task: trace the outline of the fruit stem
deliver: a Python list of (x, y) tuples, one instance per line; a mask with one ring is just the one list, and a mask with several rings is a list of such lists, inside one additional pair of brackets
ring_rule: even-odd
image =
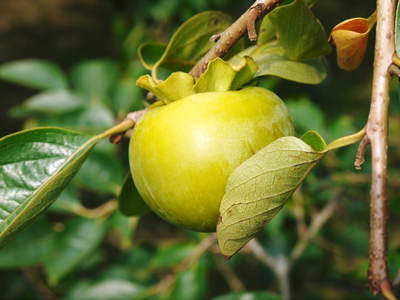
[(110, 142), (115, 143), (115, 144), (120, 142), (122, 138), (126, 131), (133, 128), (141, 117), (145, 114), (146, 110), (142, 110), (129, 113), (125, 119), (120, 123), (113, 127), (98, 135), (98, 138), (103, 138), (110, 137)]

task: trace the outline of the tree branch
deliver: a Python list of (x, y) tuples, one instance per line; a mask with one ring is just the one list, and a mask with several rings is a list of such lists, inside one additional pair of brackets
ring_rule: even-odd
[(208, 251), (210, 247), (214, 245), (216, 241), (216, 234), (214, 233), (208, 236), (201, 241), (189, 254), (185, 259), (174, 268), (173, 273), (169, 275), (162, 279), (162, 280), (149, 290), (149, 295), (161, 294), (169, 289), (176, 281), (178, 273), (179, 273), (190, 268), (195, 262), (199, 260), (204, 253)]
[(197, 63), (190, 72), (193, 77), (198, 78), (206, 69), (209, 62), (215, 58), (224, 56), (229, 50), (241, 37), (246, 31), (249, 33), (249, 39), (253, 41), (257, 39), (257, 34), (255, 30), (255, 23), (257, 19), (270, 11), (278, 5), (283, 0), (257, 0), (247, 11), (228, 28), (216, 38), (213, 39), (217, 41), (213, 48), (200, 60)]
[(326, 204), (324, 208), (315, 215), (312, 219), (311, 224), (306, 232), (299, 240), (293, 250), (291, 254), (291, 262), (296, 261), (303, 253), (310, 241), (315, 238), (319, 231), (332, 216), (337, 208), (337, 203), (340, 193), (337, 193), (335, 197)]
[(240, 279), (236, 274), (232, 267), (228, 263), (220, 254), (213, 254), (213, 256), (212, 257), (218, 270), (224, 278), (229, 287), (232, 291), (237, 292), (244, 291), (245, 287), (243, 283)]
[(291, 300), (291, 292), (289, 275), (291, 266), (289, 261), (286, 257), (282, 255), (278, 256), (271, 256), (262, 246), (257, 239), (253, 239), (248, 243), (246, 247), (250, 249), (255, 257), (257, 259), (266, 266), (271, 269), (277, 278), (281, 294), (283, 299), (287, 300)]
[(386, 260), (387, 248), (387, 231), (386, 227), (388, 215), (387, 210), (387, 146), (388, 117), (390, 68), (394, 51), (394, 24), (396, 5), (396, 0), (377, 0), (377, 27), (375, 49), (374, 69), (370, 112), (366, 129), (366, 135), (371, 145), (372, 153), (372, 174), (370, 211), (370, 248), (369, 255), (370, 263), (368, 273), (368, 277), (371, 290), (375, 294), (384, 291), (387, 295), (388, 285), (390, 287), (388, 276), (388, 269)]

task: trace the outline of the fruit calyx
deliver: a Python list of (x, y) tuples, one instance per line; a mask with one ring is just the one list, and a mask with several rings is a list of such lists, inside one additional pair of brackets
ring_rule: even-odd
[(137, 85), (151, 92), (162, 102), (166, 104), (176, 101), (197, 93), (214, 92), (222, 92), (232, 90), (237, 90), (253, 79), (258, 67), (251, 57), (243, 57), (238, 64), (234, 65), (219, 58), (217, 58), (210, 62), (205, 72), (201, 75), (197, 81), (190, 74), (183, 72), (174, 72), (165, 81), (157, 81), (149, 75), (141, 76), (136, 82)]

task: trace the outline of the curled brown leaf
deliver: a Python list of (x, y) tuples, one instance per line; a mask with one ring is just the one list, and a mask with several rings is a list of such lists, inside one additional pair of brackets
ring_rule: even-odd
[(363, 60), (366, 52), (368, 42), (369, 34), (376, 22), (376, 14), (374, 13), (368, 18), (354, 18), (346, 20), (340, 23), (333, 28), (329, 39), (336, 47), (338, 65), (342, 70), (351, 71), (359, 67)]

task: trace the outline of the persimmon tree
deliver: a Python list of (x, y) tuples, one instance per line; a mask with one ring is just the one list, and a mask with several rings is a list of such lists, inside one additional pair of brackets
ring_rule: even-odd
[[(198, 262), (203, 254), (214, 247), (217, 240), (220, 253), (228, 258), (240, 251), (249, 252), (275, 275), (283, 299), (291, 299), (290, 273), (294, 264), (303, 254), (308, 244), (335, 212), (341, 192), (336, 188), (332, 199), (313, 215), (309, 224), (305, 224), (301, 187), (308, 174), (331, 152), (358, 142), (359, 148), (355, 158), (355, 168), (360, 169), (364, 163), (366, 146), (371, 145), (370, 249), (368, 279), (372, 294), (381, 294), (388, 299), (395, 299), (387, 265), (387, 227), (388, 211), (387, 182), (388, 114), (390, 77), (400, 75), (400, 64), (396, 54), (400, 47), (400, 38), (396, 33), (396, 0), (377, 0), (376, 10), (367, 18), (358, 17), (344, 21), (333, 28), (329, 36), (311, 9), (316, 0), (257, 0), (235, 21), (224, 12), (208, 11), (193, 16), (181, 25), (166, 44), (158, 42), (146, 42), (137, 49), (140, 61), (149, 74), (144, 74), (142, 67), (132, 64), (127, 72), (133, 73), (138, 86), (148, 91), (144, 107), (131, 101), (137, 89), (130, 80), (120, 80), (116, 86), (105, 76), (97, 76), (98, 65), (89, 63), (78, 66), (70, 76), (79, 93), (70, 90), (68, 80), (56, 66), (37, 61), (13, 62), (0, 66), (0, 77), (5, 80), (44, 90), (16, 110), (16, 114), (28, 116), (48, 114), (52, 116), (44, 121), (37, 117), (31, 119), (31, 123), (40, 125), (0, 138), (0, 244), (5, 247), (20, 235), (47, 210), (59, 206), (73, 213), (89, 218), (101, 218), (102, 222), (117, 218), (115, 211), (134, 218), (120, 222), (119, 229), (129, 242), (129, 230), (135, 227), (141, 215), (149, 211), (141, 189), (137, 190), (130, 174), (121, 177), (120, 166), (112, 163), (112, 157), (105, 156), (101, 149), (115, 146), (101, 142), (106, 138), (114, 145), (131, 136), (136, 125), (154, 110), (170, 105), (194, 94), (218, 93), (232, 91), (236, 93), (247, 86), (259, 86), (263, 79), (274, 77), (303, 84), (320, 84), (328, 75), (325, 57), (335, 47), (339, 67), (348, 71), (356, 69), (363, 61), (370, 34), (376, 23), (376, 34), (370, 114), (364, 128), (326, 143), (317, 129), (308, 131), (300, 137), (292, 136), (280, 137), (260, 149), (234, 169), (229, 176), (220, 205), (216, 233), (204, 237), (174, 269), (172, 273), (140, 295), (145, 298), (168, 290), (178, 279), (178, 273), (183, 272)], [(288, 255), (274, 256), (267, 252), (255, 237), (279, 212), (292, 197), (299, 235)], [(88, 209), (76, 202), (63, 201), (62, 196), (76, 184), (87, 184), (87, 178), (97, 175), (85, 172), (85, 162), (95, 159), (108, 159), (110, 171), (101, 184), (93, 188), (113, 193), (119, 201), (112, 200), (94, 209)], [(57, 262), (58, 258), (56, 254), (46, 266), (50, 283), (56, 283), (80, 261), (71, 259), (71, 265), (65, 266)], [(81, 234), (89, 233), (94, 245), (104, 237), (106, 230), (97, 223), (80, 221), (70, 226), (81, 229)], [(237, 286), (237, 280), (219, 254), (214, 260), (233, 285)], [(103, 62), (100, 68), (107, 74), (117, 77), (118, 69), (111, 63)], [(111, 104), (104, 100), (113, 88)], [(89, 132), (75, 131), (78, 124), (80, 129), (87, 127)], [(107, 106), (112, 108), (114, 116), (105, 111)], [(116, 119), (123, 120), (112, 127)], [(77, 124), (78, 114), (83, 123)], [(134, 133), (130, 143), (135, 144)], [(52, 127), (61, 124), (66, 128)]]

